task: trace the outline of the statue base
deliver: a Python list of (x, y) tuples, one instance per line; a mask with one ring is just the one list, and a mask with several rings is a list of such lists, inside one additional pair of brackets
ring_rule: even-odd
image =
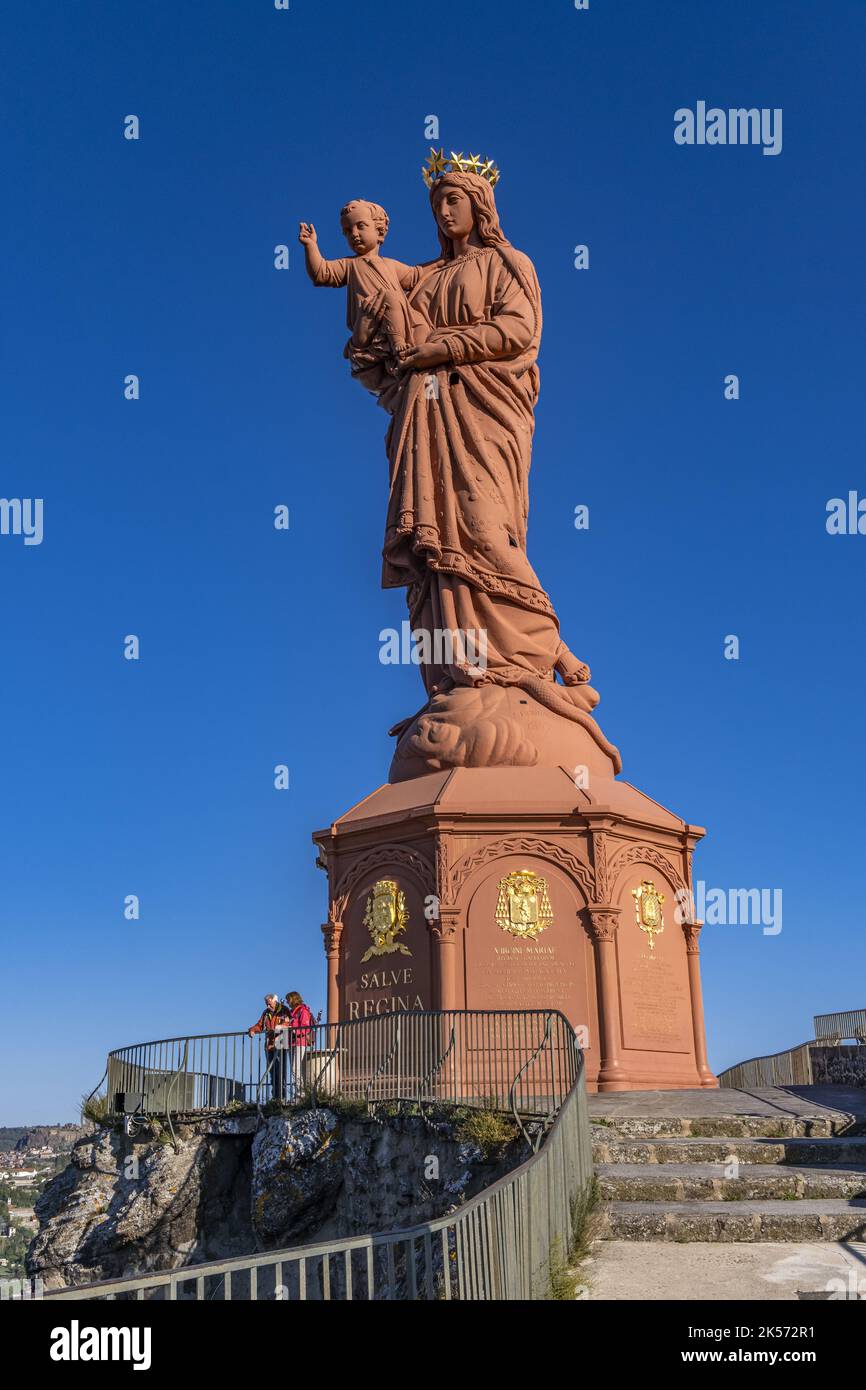
[(384, 786), (314, 837), (329, 878), (329, 919), (323, 928), (328, 965), (328, 1020), (334, 1022), (411, 1010), (556, 1008), (580, 1032), (590, 1091), (712, 1087), (718, 1084), (707, 1063), (698, 948), (700, 923), (681, 923), (679, 906), (690, 902), (692, 850), (705, 831), (688, 824), (612, 773), (611, 763), (594, 759), (594, 769), (575, 778), (574, 766), (451, 767)]
[(527, 675), (526, 686), (501, 686), (491, 682), (473, 686), (457, 686), (445, 693), (433, 695), (419, 712), (390, 731), (398, 739), (388, 779), (394, 783), (451, 767), (470, 768), (564, 766), (586, 775), (614, 777), (622, 768), (619, 751), (608, 741), (590, 712), (599, 698), (589, 685), (567, 687)]

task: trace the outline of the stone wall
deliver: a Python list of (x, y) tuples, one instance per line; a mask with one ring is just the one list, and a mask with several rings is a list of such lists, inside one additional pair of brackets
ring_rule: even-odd
[(810, 1049), (814, 1084), (832, 1084), (859, 1087), (866, 1087), (866, 1045), (853, 1045), (833, 1046), (814, 1046)]

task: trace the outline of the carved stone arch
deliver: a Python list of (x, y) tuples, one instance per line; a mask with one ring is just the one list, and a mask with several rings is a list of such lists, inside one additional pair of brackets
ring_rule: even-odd
[(466, 880), (478, 869), (490, 861), (508, 855), (526, 855), (545, 860), (570, 873), (582, 887), (588, 902), (593, 902), (595, 895), (595, 878), (592, 868), (563, 847), (540, 838), (522, 835), (490, 841), (465, 855), (452, 866), (445, 881), (447, 885), (447, 896), (442, 905), (448, 906), (452, 905)]
[(355, 887), (369, 872), (382, 867), (401, 867), (416, 875), (422, 889), (426, 887), (432, 892), (434, 881), (434, 871), (432, 863), (419, 850), (398, 846), (382, 846), (362, 856), (340, 877), (332, 898), (331, 914), (337, 921), (343, 917), (350, 894)]
[(618, 851), (611, 860), (609, 871), (609, 878), (612, 888), (610, 893), (611, 901), (615, 898), (617, 882), (624, 868), (634, 863), (645, 863), (656, 868), (665, 875), (678, 891), (685, 891), (686, 886), (681, 874), (672, 862), (658, 850), (651, 846), (643, 844), (637, 844)]

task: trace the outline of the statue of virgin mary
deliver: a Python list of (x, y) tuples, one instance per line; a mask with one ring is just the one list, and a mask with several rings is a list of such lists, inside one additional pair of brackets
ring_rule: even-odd
[[(429, 325), (425, 340), (402, 358), (397, 371), (373, 367), (360, 375), (392, 417), (386, 438), (391, 484), (383, 552), (383, 588), (405, 587), (413, 632), (475, 634), (474, 642), (432, 643), (430, 659), (420, 665), (428, 699), (423, 708), (391, 731), (399, 738), (391, 775), (392, 781), (449, 766), (561, 764), (589, 739), (618, 772), (620, 759), (590, 714), (600, 698), (588, 683), (590, 671), (562, 642), (556, 613), (527, 556), (528, 488), (539, 381), (537, 361), (542, 327), (540, 286), (531, 259), (508, 242), (499, 220), (493, 191), (499, 173), (490, 162), (444, 155), (433, 151), (425, 173), (442, 256), (422, 269), (409, 295), (410, 307)], [(484, 663), (477, 662), (478, 634), (483, 634)]]

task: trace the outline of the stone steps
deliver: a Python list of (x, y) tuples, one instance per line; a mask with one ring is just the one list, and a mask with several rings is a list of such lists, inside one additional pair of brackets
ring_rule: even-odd
[(638, 1162), (596, 1164), (601, 1199), (619, 1202), (682, 1202), (686, 1200), (733, 1202), (818, 1199), (845, 1200), (866, 1197), (866, 1166), (775, 1166), (767, 1164), (676, 1163), (650, 1164)]
[(862, 1165), (866, 1170), (866, 1138), (833, 1138), (813, 1139), (798, 1137), (783, 1139), (753, 1138), (706, 1139), (695, 1137), (680, 1137), (649, 1141), (621, 1137), (613, 1131), (599, 1127), (592, 1147), (596, 1164), (642, 1164), (646, 1165), (707, 1163), (727, 1165), (732, 1157), (742, 1164), (787, 1165)]
[(762, 1138), (831, 1137), (844, 1131), (847, 1137), (862, 1130), (861, 1126), (853, 1127), (848, 1117), (823, 1114), (810, 1115), (736, 1114), (695, 1117), (645, 1115), (621, 1116), (615, 1120), (603, 1123), (596, 1117), (593, 1121), (593, 1137), (602, 1140), (605, 1132), (625, 1138), (649, 1140), (688, 1137), (708, 1139), (721, 1138)]
[(617, 1093), (590, 1098), (594, 1163), (602, 1202), (598, 1235), (607, 1240), (679, 1242), (834, 1241), (866, 1238), (866, 1091), (839, 1087), (776, 1087), (746, 1091)]
[(643, 1241), (699, 1242), (726, 1242), (844, 1240), (862, 1240), (866, 1234), (866, 1200), (803, 1200), (788, 1201), (691, 1201), (609, 1202), (601, 1212), (599, 1234), (604, 1239)]

